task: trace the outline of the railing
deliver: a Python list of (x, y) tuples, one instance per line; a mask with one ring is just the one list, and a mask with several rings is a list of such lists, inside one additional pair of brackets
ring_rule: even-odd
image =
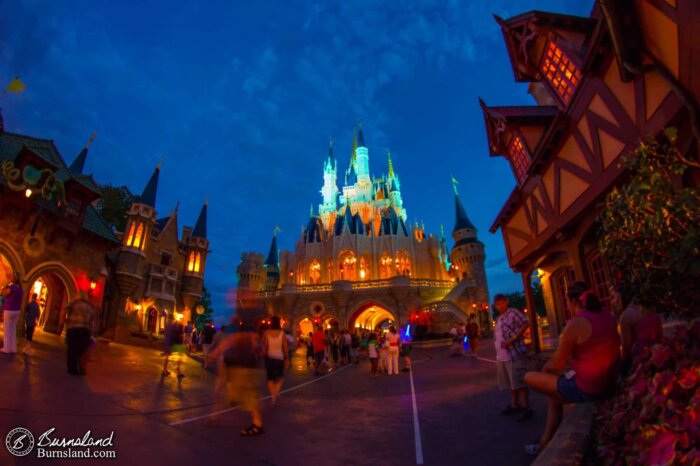
[[(414, 279), (412, 278), (408, 280), (408, 286), (412, 287), (429, 288), (445, 290), (452, 289), (456, 284), (451, 280), (425, 279)], [(381, 279), (377, 280), (373, 280), (349, 282), (352, 290), (363, 290), (390, 287), (396, 284), (393, 279)], [(283, 285), (283, 287), (290, 287), (293, 293), (313, 293), (328, 292), (333, 290), (333, 283), (323, 283), (321, 284), (297, 285), (291, 284)], [(268, 297), (275, 296), (285, 289), (281, 290), (263, 291), (257, 294), (262, 297)]]

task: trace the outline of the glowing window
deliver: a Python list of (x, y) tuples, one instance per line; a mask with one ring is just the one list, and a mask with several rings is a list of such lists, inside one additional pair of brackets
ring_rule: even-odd
[(141, 248), (144, 232), (144, 224), (139, 222), (138, 227), (134, 236), (133, 241), (133, 246), (137, 248)]
[(309, 279), (311, 284), (316, 284), (320, 282), (321, 274), (321, 264), (315, 258), (311, 263), (309, 267)]
[(390, 256), (386, 253), (383, 253), (380, 259), (380, 278), (384, 279), (389, 278), (393, 276), (392, 266), (393, 262)]
[(195, 258), (194, 268), (194, 272), (200, 272), (201, 256), (201, 252), (197, 252)]
[(132, 222), (130, 225), (129, 231), (126, 238), (126, 245), (128, 246), (132, 246), (133, 244), (136, 224)]
[(510, 160), (519, 182), (521, 184), (525, 181), (530, 164), (530, 158), (520, 137), (516, 136), (511, 139), (508, 148), (508, 153)]
[(352, 251), (348, 250), (343, 250), (340, 254), (338, 258), (338, 268), (340, 279), (343, 280), (356, 281), (356, 256)]
[(189, 256), (187, 270), (191, 272), (193, 272), (195, 267), (195, 251), (191, 252)]
[(581, 79), (581, 74), (577, 67), (553, 41), (550, 41), (543, 58), (540, 70), (542, 74), (556, 91), (563, 102), (568, 103)]
[(362, 256), (360, 260), (359, 277), (360, 280), (365, 280), (369, 278), (370, 278), (370, 273), (369, 258)]
[(396, 256), (395, 262), (396, 266), (397, 274), (402, 275), (410, 275), (410, 259), (408, 255), (405, 251), (399, 251)]

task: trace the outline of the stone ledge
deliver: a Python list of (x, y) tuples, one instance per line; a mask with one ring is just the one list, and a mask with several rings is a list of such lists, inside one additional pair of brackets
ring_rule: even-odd
[(585, 457), (586, 451), (591, 441), (594, 403), (578, 403), (566, 413), (561, 425), (548, 445), (531, 465), (534, 466), (546, 466), (557, 465), (576, 466), (581, 465)]

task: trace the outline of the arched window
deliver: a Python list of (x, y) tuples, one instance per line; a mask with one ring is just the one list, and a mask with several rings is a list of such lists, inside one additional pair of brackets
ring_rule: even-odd
[(140, 249), (145, 238), (143, 238), (144, 234), (144, 224), (140, 222), (139, 221), (138, 227), (134, 236), (133, 241), (133, 246)]
[(126, 237), (126, 246), (132, 246), (134, 241), (134, 236), (136, 225), (136, 223), (132, 222), (131, 221), (130, 227), (128, 233)]
[(321, 264), (314, 258), (309, 267), (309, 280), (311, 284), (316, 284), (320, 282), (321, 274)]
[(382, 253), (380, 260), (380, 278), (385, 279), (389, 278), (393, 276), (392, 265), (393, 267), (393, 262), (390, 255), (386, 253)]
[(410, 259), (406, 251), (400, 251), (396, 253), (396, 258), (395, 262), (398, 275), (410, 275), (411, 269)]
[(339, 278), (342, 280), (356, 281), (356, 258), (355, 253), (351, 251), (346, 249), (341, 252), (338, 257), (339, 260), (338, 265)]
[(195, 251), (191, 251), (189, 255), (188, 262), (187, 270), (190, 272), (194, 272), (195, 271), (196, 253)]
[(362, 281), (365, 280), (371, 279), (371, 267), (369, 258), (367, 256), (363, 256), (360, 258), (359, 275), (358, 279)]

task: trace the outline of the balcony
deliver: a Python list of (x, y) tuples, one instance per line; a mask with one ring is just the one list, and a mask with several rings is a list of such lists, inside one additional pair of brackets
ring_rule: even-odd
[(405, 276), (397, 276), (389, 279), (385, 279), (361, 281), (337, 281), (330, 283), (303, 285), (284, 284), (280, 290), (260, 292), (259, 295), (263, 297), (268, 297), (275, 296), (279, 294), (316, 293), (323, 293), (333, 291), (334, 285), (349, 284), (352, 291), (394, 287), (398, 286), (416, 288), (427, 288), (435, 290), (450, 291), (456, 284), (451, 280), (441, 280), (429, 279), (409, 278)]

